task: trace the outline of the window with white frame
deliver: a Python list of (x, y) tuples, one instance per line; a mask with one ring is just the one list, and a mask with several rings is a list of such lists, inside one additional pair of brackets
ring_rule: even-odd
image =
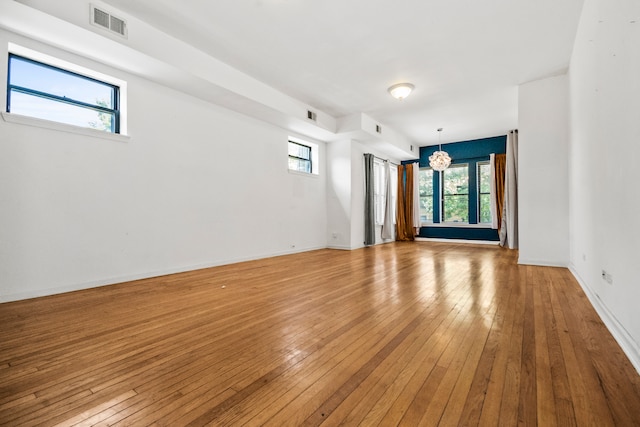
[(442, 172), (442, 222), (469, 223), (469, 168), (468, 164), (454, 164)]
[(290, 171), (316, 175), (318, 174), (318, 145), (313, 143), (296, 139), (290, 137), (288, 141), (288, 168)]
[(419, 193), (420, 199), (419, 203), (420, 219), (420, 223), (434, 223), (434, 211), (433, 198), (434, 194), (433, 175), (433, 169), (429, 168), (421, 168), (419, 171)]
[(478, 204), (478, 223), (483, 224), (489, 224), (492, 222), (491, 203), (491, 172), (490, 161), (477, 162), (477, 182), (478, 198), (477, 196)]
[(289, 141), (288, 148), (288, 155), (289, 159), (288, 162), (290, 170), (301, 172), (311, 173), (312, 169), (312, 164), (311, 147), (294, 141)]
[(7, 112), (40, 119), (82, 127), (95, 129), (111, 133), (120, 133), (121, 127), (120, 89), (118, 85), (70, 70), (15, 54), (10, 53), (8, 63), (7, 92)]

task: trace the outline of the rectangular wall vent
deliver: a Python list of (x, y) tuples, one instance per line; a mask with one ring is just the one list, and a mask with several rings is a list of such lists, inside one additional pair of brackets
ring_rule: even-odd
[(123, 36), (126, 36), (126, 28), (125, 21), (116, 17), (112, 15), (110, 17), (110, 27), (111, 31), (113, 31)]
[(317, 118), (316, 113), (309, 110), (307, 112), (307, 118), (311, 120), (316, 121)]
[(102, 28), (126, 38), (127, 36), (127, 28), (126, 21), (111, 14), (103, 10), (99, 9), (92, 5), (91, 6), (91, 24)]
[(109, 21), (110, 15), (107, 13), (94, 7), (93, 9), (92, 7), (93, 17), (93, 24), (109, 29)]
[(382, 132), (382, 127), (380, 125), (376, 124), (376, 128), (375, 128), (377, 133), (381, 134)]

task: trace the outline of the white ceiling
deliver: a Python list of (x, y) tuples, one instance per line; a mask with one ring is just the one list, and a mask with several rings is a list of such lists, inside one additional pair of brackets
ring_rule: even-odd
[[(457, 141), (498, 135), (517, 127), (517, 86), (522, 83), (565, 72), (568, 66), (583, 0), (278, 0), (104, 0), (109, 4), (144, 21), (279, 90), (336, 118), (361, 112), (407, 136), (418, 145), (430, 145), (438, 142), (437, 127), (443, 127), (442, 142)], [(404, 101), (393, 100), (386, 90), (390, 85), (405, 81), (416, 85), (414, 93)]]

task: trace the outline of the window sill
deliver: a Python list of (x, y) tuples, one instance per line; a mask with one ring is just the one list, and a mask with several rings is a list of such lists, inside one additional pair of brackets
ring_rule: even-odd
[(318, 178), (319, 176), (319, 174), (313, 173), (302, 172), (290, 169), (288, 169), (288, 171), (290, 174), (308, 177), (313, 178)]
[(459, 223), (452, 222), (448, 223), (421, 223), (421, 227), (447, 228), (472, 228), (491, 229), (493, 225), (489, 224), (479, 224)]
[(122, 142), (128, 142), (130, 139), (129, 135), (115, 134), (93, 129), (87, 128), (31, 117), (13, 113), (1, 112), (2, 117), (5, 122), (43, 128), (58, 131), (65, 132), (93, 137)]

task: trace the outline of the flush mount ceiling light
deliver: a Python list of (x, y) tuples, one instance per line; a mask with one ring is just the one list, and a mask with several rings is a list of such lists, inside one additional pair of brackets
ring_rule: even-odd
[(439, 142), (439, 150), (434, 152), (429, 158), (429, 164), (431, 168), (437, 171), (443, 171), (448, 168), (452, 160), (446, 151), (442, 151), (440, 138), (443, 128), (438, 128)]
[(401, 100), (407, 97), (412, 91), (416, 87), (410, 83), (398, 83), (388, 88), (388, 92), (396, 99)]

